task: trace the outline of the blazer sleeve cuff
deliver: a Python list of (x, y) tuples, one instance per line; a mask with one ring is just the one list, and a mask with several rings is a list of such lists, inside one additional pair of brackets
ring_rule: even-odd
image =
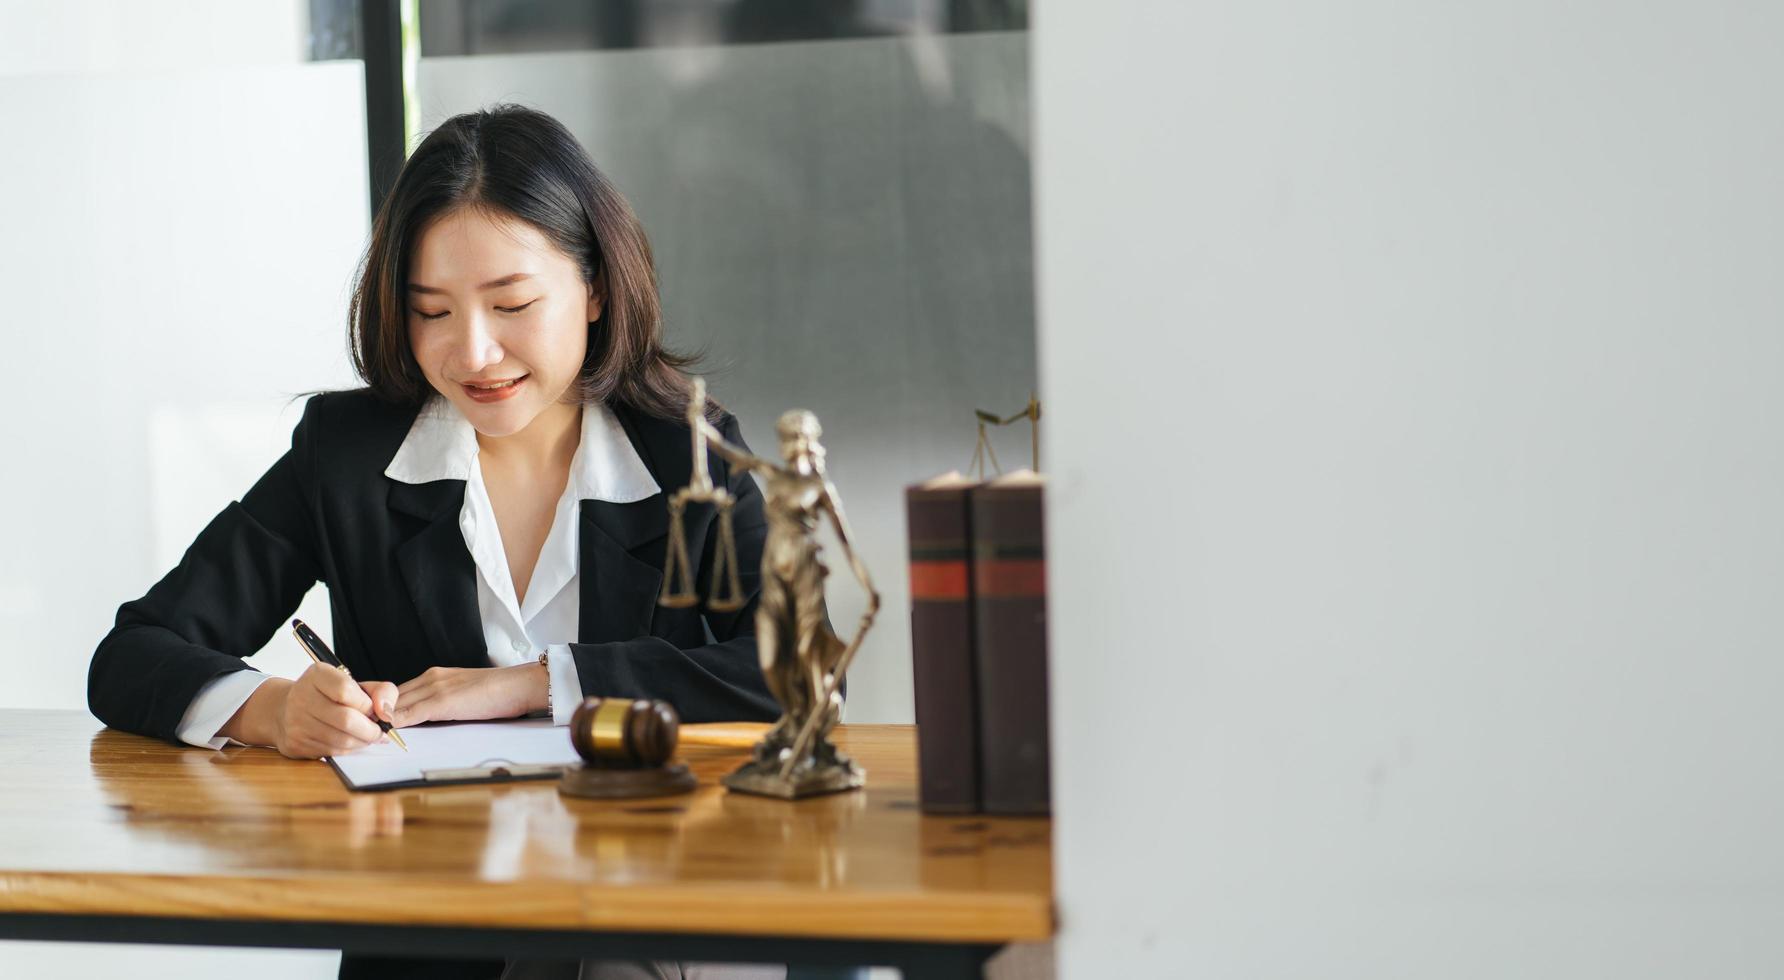
[(208, 681), (188, 706), (177, 729), (177, 737), (186, 744), (220, 750), (230, 744), (241, 745), (247, 744), (231, 737), (217, 735), (219, 731), (269, 676), (252, 667), (228, 673)]

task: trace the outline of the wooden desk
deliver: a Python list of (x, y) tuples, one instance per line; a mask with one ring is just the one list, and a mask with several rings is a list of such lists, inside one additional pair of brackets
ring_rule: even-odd
[(1048, 820), (925, 817), (916, 809), (914, 730), (908, 726), (844, 726), (836, 739), (869, 772), (866, 791), (791, 803), (728, 793), (715, 780), (743, 759), (762, 725), (687, 726), (680, 753), (702, 782), (692, 795), (635, 801), (593, 801), (560, 796), (553, 780), (353, 795), (322, 761), (292, 761), (265, 747), (201, 750), (107, 729), (83, 711), (0, 710), (0, 938), (323, 948), (396, 955), (608, 957), (899, 966), (913, 977), (978, 977), (985, 959), (1007, 942), (1047, 939), (1053, 932)]

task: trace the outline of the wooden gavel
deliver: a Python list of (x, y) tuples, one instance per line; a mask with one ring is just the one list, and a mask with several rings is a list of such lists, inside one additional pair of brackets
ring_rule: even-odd
[(572, 745), (585, 764), (567, 770), (559, 783), (559, 792), (568, 796), (609, 799), (661, 796), (694, 791), (698, 782), (687, 765), (671, 762), (678, 742), (679, 714), (673, 706), (662, 700), (586, 697), (573, 713), (569, 729)]
[(678, 740), (679, 716), (674, 706), (660, 700), (587, 697), (574, 711), (570, 724), (570, 735), (573, 746), (588, 765), (604, 768), (625, 768), (636, 769), (662, 766), (673, 757)]

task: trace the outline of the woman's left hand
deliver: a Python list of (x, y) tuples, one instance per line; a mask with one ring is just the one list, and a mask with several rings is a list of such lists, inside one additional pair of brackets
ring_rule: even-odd
[(428, 721), (497, 719), (516, 717), (545, 707), (548, 681), (545, 669), (536, 662), (507, 667), (473, 668), (433, 667), (399, 686), (393, 724), (400, 728)]

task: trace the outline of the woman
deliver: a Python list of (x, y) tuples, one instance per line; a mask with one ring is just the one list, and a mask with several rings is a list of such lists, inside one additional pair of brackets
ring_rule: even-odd
[[(759, 670), (753, 627), (764, 527), (760, 492), (747, 474), (713, 458), (714, 475), (735, 497), (735, 541), (747, 601), (736, 611), (671, 610), (657, 605), (668, 517), (663, 495), (690, 478), (687, 359), (663, 349), (656, 277), (647, 238), (628, 205), (559, 122), (533, 109), (501, 106), (448, 119), (414, 151), (377, 216), (348, 315), (352, 359), (366, 387), (311, 397), (284, 456), (202, 530), (177, 566), (140, 598), (124, 603), (89, 667), (89, 707), (108, 726), (198, 746), (265, 745), (302, 760), (352, 751), (381, 738), (375, 717), (402, 727), (428, 721), (506, 718), (544, 710), (563, 725), (584, 695), (662, 698), (676, 705), (685, 721), (774, 720), (780, 714)], [(295, 679), (269, 678), (242, 661), (278, 633), (316, 580), (328, 584), (336, 652), (359, 682), (314, 664)], [(344, 956), (340, 976), (577, 976), (578, 963), (416, 960)], [(717, 525), (710, 512), (687, 515), (691, 559), (708, 575)], [(678, 964), (582, 964), (581, 976), (680, 976)], [(741, 446), (737, 420), (709, 401), (707, 420)]]

